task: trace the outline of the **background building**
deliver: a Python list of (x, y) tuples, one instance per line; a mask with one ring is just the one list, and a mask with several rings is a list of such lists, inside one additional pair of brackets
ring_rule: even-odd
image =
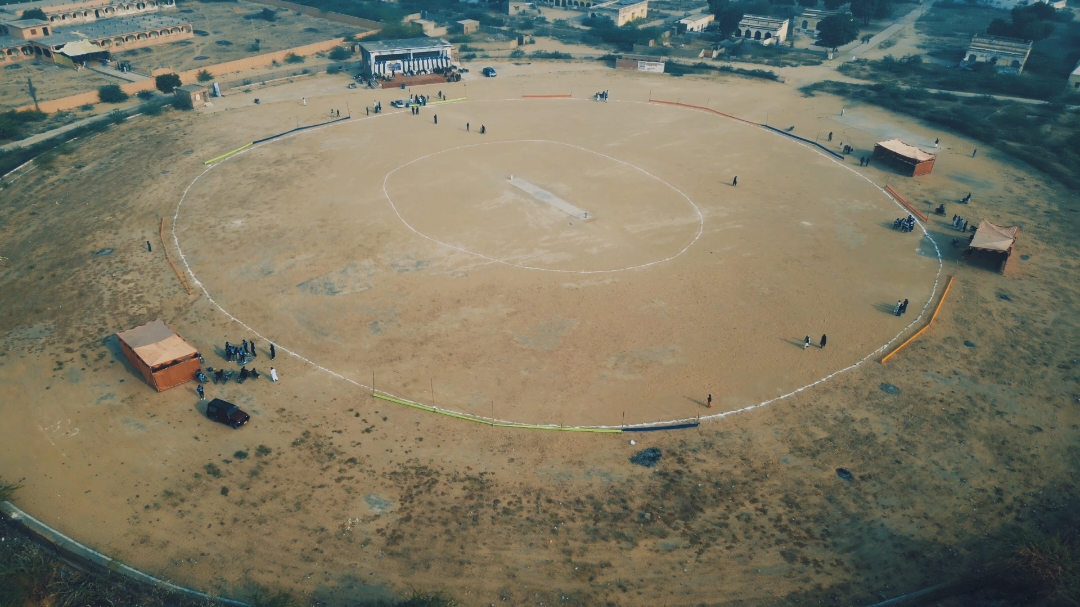
[(1080, 61), (1069, 76), (1067, 82), (1067, 88), (1071, 91), (1080, 93)]
[(368, 77), (377, 76), (388, 76), (400, 73), (412, 73), (450, 67), (452, 58), (452, 45), (443, 38), (413, 38), (411, 39), (387, 40), (360, 43), (364, 74)]
[(800, 33), (808, 36), (817, 37), (818, 25), (822, 19), (837, 14), (837, 12), (825, 10), (807, 9), (802, 14), (797, 17), (793, 28)]
[(754, 15), (745, 15), (738, 25), (739, 35), (745, 39), (759, 42), (764, 45), (777, 44), (783, 43), (787, 36), (789, 23), (787, 19), (783, 20)]
[(690, 33), (696, 33), (703, 32), (715, 18), (713, 14), (710, 13), (706, 14), (701, 14), (681, 19), (675, 23), (677, 32), (681, 34)]
[(130, 16), (176, 8), (176, 0), (36, 0), (36, 1), (11, 4), (0, 6), (0, 21), (17, 20), (26, 10), (41, 9), (46, 15), (48, 21), (55, 26), (68, 25), (74, 23), (84, 23), (103, 19), (126, 16)]
[(1032, 42), (1027, 40), (981, 34), (975, 34), (965, 55), (965, 59), (961, 64), (969, 66), (979, 63), (989, 63), (996, 66), (998, 72), (1020, 74), (1031, 52)]
[(646, 18), (648, 13), (648, 0), (614, 0), (600, 4), (594, 4), (590, 10), (599, 15), (607, 16), (618, 26), (622, 26), (630, 22)]

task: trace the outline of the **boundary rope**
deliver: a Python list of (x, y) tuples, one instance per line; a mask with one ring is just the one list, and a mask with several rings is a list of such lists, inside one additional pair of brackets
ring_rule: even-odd
[(159, 235), (168, 261), (180, 281), (189, 295), (191, 295), (192, 291), (180, 272), (173, 262), (169, 254), (163, 231), (165, 223), (165, 218), (162, 216), (159, 231)]
[[(630, 431), (634, 428), (660, 427), (677, 429), (691, 423), (699, 424), (703, 420), (718, 420), (734, 415), (751, 411), (791, 397), (856, 368), (885, 351), (907, 331), (918, 324), (927, 313), (935, 297), (943, 268), (943, 260), (940, 248), (923, 223), (918, 223), (919, 228), (934, 247), (939, 267), (935, 277), (930, 296), (917, 317), (886, 343), (853, 363), (813, 382), (784, 394), (756, 404), (729, 411), (711, 415), (669, 420), (665, 425), (640, 424), (623, 426), (573, 426), (569, 427), (533, 425), (503, 420), (493, 420), (441, 409), (435, 412), (489, 425), (513, 428), (558, 430), (587, 432), (604, 431), (609, 433)], [(186, 270), (211, 303), (230, 319), (261, 339), (270, 339), (236, 317), (214, 300), (207, 289), (194, 274), (179, 243), (176, 227), (182, 205), (188, 193), (201, 177), (221, 163), (208, 166), (188, 184), (176, 206), (172, 226), (173, 239)], [(651, 99), (647, 102), (623, 100), (611, 100), (617, 103), (628, 103), (646, 105), (654, 103), (706, 111), (752, 126), (761, 126), (756, 123), (708, 108), (675, 102)], [(375, 389), (325, 367), (277, 343), (278, 349), (316, 368), (355, 386), (371, 391)], [(888, 197), (886, 190), (855, 169), (816, 148), (800, 143), (799, 144), (829, 160), (865, 181)], [(412, 407), (427, 410), (425, 405), (393, 397), (383, 399)], [(402, 111), (359, 119), (359, 121), (397, 115)], [(483, 101), (494, 102), (519, 101), (519, 98)], [(312, 126), (325, 126), (333, 122)], [(249, 150), (241, 150), (239, 155)]]
[(941, 297), (927, 325), (906, 340), (881, 360), (881, 364), (885, 364), (889, 359), (902, 350), (930, 328), (936, 319), (945, 301), (953, 282), (955, 275), (949, 278)]
[(915, 208), (909, 203), (890, 186), (886, 184), (885, 189), (891, 194), (909, 210), (914, 214), (924, 221), (928, 221), (928, 217), (924, 214)]

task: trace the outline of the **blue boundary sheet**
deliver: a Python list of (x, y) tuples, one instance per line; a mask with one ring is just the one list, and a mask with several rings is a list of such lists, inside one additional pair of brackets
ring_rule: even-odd
[(794, 135), (785, 131), (780, 130), (768, 125), (760, 125), (762, 127), (791, 138), (805, 142), (818, 148), (841, 160), (845, 160), (844, 156), (829, 149), (814, 141), (809, 140), (799, 136)]
[(699, 427), (700, 423), (698, 422), (692, 422), (688, 423), (651, 426), (637, 427), (626, 427), (622, 428), (623, 433), (636, 432), (647, 432), (671, 430), (676, 430), (691, 429)]
[(295, 128), (288, 131), (277, 134), (261, 139), (253, 141), (251, 145), (254, 145), (282, 137), (291, 133), (345, 121), (350, 120), (351, 116), (341, 118), (322, 123)]

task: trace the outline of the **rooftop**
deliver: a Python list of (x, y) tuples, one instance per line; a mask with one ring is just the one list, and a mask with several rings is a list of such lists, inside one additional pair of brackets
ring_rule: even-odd
[(974, 34), (969, 48), (981, 49), (1025, 54), (1031, 50), (1032, 45), (1032, 41), (1015, 38), (995, 36), (980, 34)]
[(444, 39), (440, 38), (429, 38), (423, 37), (417, 38), (373, 41), (360, 43), (361, 48), (369, 52), (377, 52), (382, 53), (394, 51), (400, 52), (422, 50), (452, 48), (452, 45)]
[(11, 20), (1, 21), (6, 25), (15, 27), (20, 29), (36, 27), (48, 26), (49, 22), (45, 20), (35, 19), (19, 19), (17, 20)]
[(744, 15), (743, 19), (739, 22), (739, 27), (754, 27), (766, 29), (777, 29), (782, 27), (787, 24), (787, 19), (776, 19), (768, 17), (755, 15)]
[(711, 14), (700, 14), (698, 15), (694, 15), (687, 17), (678, 20), (679, 23), (684, 23), (688, 24), (692, 23), (696, 23), (703, 20), (707, 20), (711, 21), (715, 17)]
[(80, 9), (92, 8), (94, 6), (103, 6), (122, 3), (121, 0), (100, 0), (97, 2), (92, 2), (93, 6), (88, 6), (87, 0), (32, 0), (34, 1), (9, 4), (0, 7), (0, 12), (4, 11), (18, 13), (27, 10), (37, 8), (46, 9), (78, 4)]
[(476, 20), (470, 19), (463, 19), (465, 20), (460, 20), (456, 22), (459, 24), (468, 25), (479, 24), (480, 22)]
[(198, 92), (210, 89), (208, 84), (188, 84), (176, 88), (183, 91), (188, 92)]
[(829, 16), (834, 15), (838, 13), (837, 11), (814, 9), (805, 9), (801, 14), (802, 17), (811, 18), (823, 18)]
[(27, 45), (30, 41), (21, 39), (8, 35), (0, 35), (0, 49), (14, 48)]
[(877, 142), (877, 145), (902, 156), (916, 160), (918, 162), (933, 160), (936, 156), (917, 147), (905, 143), (897, 139), (887, 141)]
[(54, 46), (83, 39), (94, 39), (111, 37), (139, 32), (147, 30), (190, 25), (189, 21), (173, 17), (154, 15), (143, 15), (132, 17), (109, 19), (71, 26), (54, 30), (54, 34), (48, 37), (37, 39), (36, 42)]

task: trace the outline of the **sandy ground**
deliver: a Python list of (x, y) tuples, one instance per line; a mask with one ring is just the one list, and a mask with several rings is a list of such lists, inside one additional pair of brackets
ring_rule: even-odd
[(60, 98), (84, 91), (93, 90), (108, 84), (124, 84), (125, 81), (109, 77), (90, 70), (75, 70), (62, 67), (51, 62), (37, 61), (27, 61), (5, 65), (0, 72), (0, 112), (32, 105), (33, 101), (28, 93), (27, 78), (29, 77), (37, 91), (38, 100), (42, 101)]
[[(246, 597), (256, 585), (290, 588), (331, 604), (413, 588), (446, 589), (467, 604), (659, 605), (865, 604), (937, 583), (979, 566), (1011, 525), (1050, 525), (1075, 494), (1077, 454), (1076, 198), (1056, 184), (985, 147), (970, 159), (971, 142), (871, 108), (848, 107), (881, 123), (945, 144), (934, 174), (914, 181), (881, 167), (839, 166), (779, 137), (703, 114), (636, 103), (650, 95), (700, 103), (811, 135), (820, 129), (864, 152), (877, 137), (832, 119), (844, 102), (829, 96), (803, 98), (784, 85), (739, 79), (674, 78), (585, 68), (546, 73), (508, 64), (497, 79), (467, 81), (471, 103), (441, 107), (438, 128), (422, 116), (388, 114), (260, 147), (212, 170), (192, 188), (176, 230), (193, 269), (219, 302), (251, 325), (337, 372), (364, 381), (374, 360), (387, 367), (386, 386), (423, 400), (431, 378), (437, 402), (500, 394), (533, 419), (557, 411), (589, 422), (629, 406), (692, 408), (713, 383), (724, 409), (845, 365), (906, 322), (878, 309), (908, 291), (924, 302), (937, 265), (918, 236), (897, 234), (881, 224), (899, 214), (858, 172), (880, 186), (888, 181), (915, 202), (946, 202), (949, 212), (1023, 226), (1018, 258), (1006, 276), (958, 261), (945, 220), (928, 222), (957, 281), (935, 328), (886, 367), (873, 361), (793, 398), (681, 433), (602, 436), (496, 429), (392, 405), (281, 352), (271, 364), (261, 338), (258, 368), (278, 367), (283, 380), (207, 388), (252, 412), (252, 424), (236, 432), (202, 418), (192, 384), (157, 394), (124, 362), (111, 335), (160, 316), (220, 364), (214, 346), (252, 336), (199, 295), (187, 296), (161, 251), (157, 225), (212, 156), (274, 131), (316, 121), (327, 109), (393, 99), (400, 91), (348, 91), (326, 76), (266, 89), (222, 99), (206, 112), (134, 119), (47, 166), (8, 178), (0, 212), (0, 386), (0, 475), (24, 483), (17, 504), (82, 542), (148, 571), (195, 587)], [(677, 197), (621, 164), (560, 145), (520, 143), (539, 134), (645, 168), (686, 193), (703, 212), (703, 240), (659, 267), (597, 276), (528, 271), (449, 250), (406, 229), (381, 196), (381, 176), (408, 161), (455, 147), (393, 174), (386, 188), (414, 228), (492, 256), (572, 271), (665, 254), (693, 232), (693, 221)], [(587, 226), (574, 225), (502, 187), (509, 170), (598, 214)], [(614, 101), (495, 101), (517, 92), (612, 90)], [(829, 333), (829, 348), (805, 352), (792, 343), (813, 327)], [(654, 470), (630, 465), (627, 458), (645, 445), (664, 450)], [(465, 120), (489, 126), (487, 138), (459, 129)], [(953, 203), (971, 190), (972, 205)], [(725, 185), (737, 168), (739, 188)]]

